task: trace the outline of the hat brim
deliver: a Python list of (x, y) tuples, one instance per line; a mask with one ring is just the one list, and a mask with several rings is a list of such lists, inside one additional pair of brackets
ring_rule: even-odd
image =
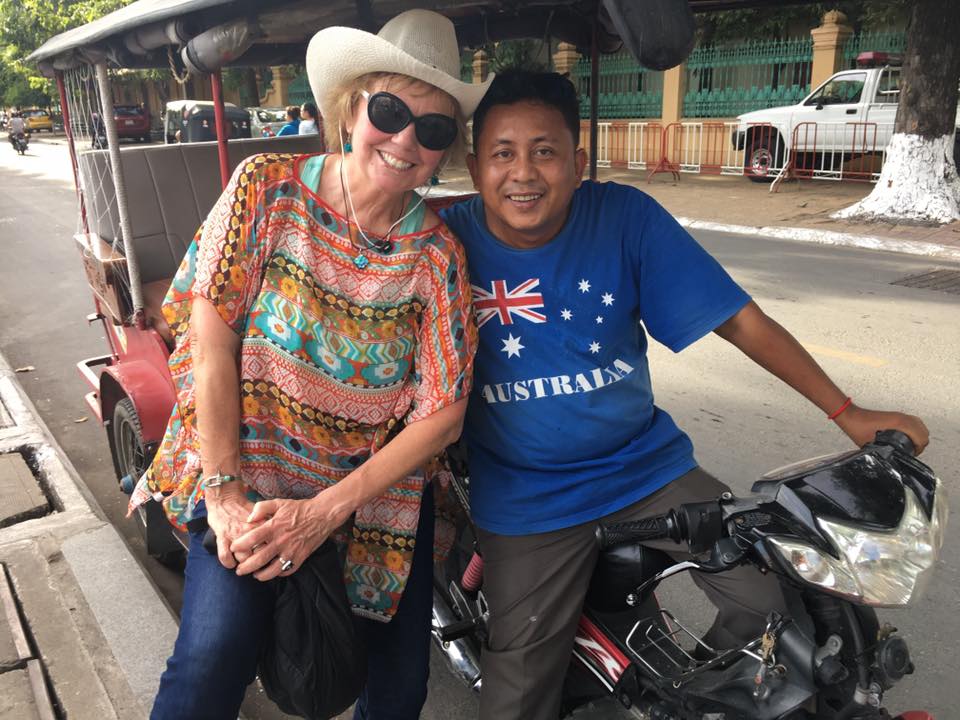
[(353, 79), (372, 72), (388, 72), (409, 76), (444, 90), (456, 100), (465, 118), (470, 118), (486, 92), (494, 76), (492, 72), (482, 84), (465, 83), (437, 68), (422, 62), (378, 36), (355, 28), (332, 26), (319, 31), (310, 41), (306, 55), (306, 68), (312, 92), (322, 115), (335, 99), (329, 96), (332, 91)]

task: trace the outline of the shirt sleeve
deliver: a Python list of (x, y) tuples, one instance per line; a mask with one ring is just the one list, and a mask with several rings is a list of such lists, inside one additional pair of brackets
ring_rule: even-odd
[(266, 162), (265, 156), (252, 156), (241, 163), (206, 219), (198, 235), (194, 277), (190, 292), (190, 297), (203, 297), (212, 303), (224, 321), (238, 334), (243, 331), (248, 311), (260, 290), (263, 262), (268, 253), (257, 233), (260, 222), (262, 195), (259, 191), (261, 186), (262, 169)]
[(416, 390), (407, 422), (415, 422), (469, 395), (473, 379), (473, 364), (478, 338), (473, 312), (470, 286), (465, 256), (462, 246), (454, 239), (444, 225), (438, 230), (439, 242), (425, 246), (426, 259), (424, 275), (420, 281), (421, 295), (425, 301), (419, 333), (415, 377)]
[(715, 329), (745, 306), (751, 297), (737, 284), (717, 261), (661, 206), (650, 197), (631, 188), (624, 225), (628, 233), (640, 296), (641, 320), (650, 335), (674, 351), (678, 352)]

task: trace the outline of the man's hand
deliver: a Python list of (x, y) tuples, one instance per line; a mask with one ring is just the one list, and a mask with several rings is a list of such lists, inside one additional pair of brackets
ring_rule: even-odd
[(214, 488), (208, 489), (205, 495), (208, 525), (217, 537), (217, 552), (220, 563), (226, 568), (233, 569), (238, 563), (230, 549), (233, 541), (255, 527), (248, 519), (255, 505), (246, 496), (246, 487), (242, 482), (236, 481)]
[(915, 446), (917, 456), (925, 449), (929, 442), (929, 431), (921, 419), (915, 416), (898, 412), (867, 410), (852, 404), (837, 417), (835, 423), (860, 447), (873, 440), (879, 430), (899, 430), (909, 436)]

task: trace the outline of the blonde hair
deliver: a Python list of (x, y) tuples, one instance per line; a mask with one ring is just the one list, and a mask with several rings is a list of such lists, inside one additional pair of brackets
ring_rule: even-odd
[(451, 103), (458, 130), (457, 138), (451, 146), (445, 151), (440, 163), (441, 168), (453, 161), (461, 161), (465, 152), (467, 132), (466, 122), (459, 104), (453, 96), (441, 89), (415, 78), (397, 73), (383, 72), (375, 72), (362, 75), (338, 86), (330, 91), (323, 105), (326, 111), (322, 117), (323, 130), (329, 152), (340, 152), (342, 142), (347, 142), (346, 122), (353, 117), (364, 90), (370, 92), (373, 87), (383, 91), (398, 90), (418, 86), (428, 88), (439, 93)]

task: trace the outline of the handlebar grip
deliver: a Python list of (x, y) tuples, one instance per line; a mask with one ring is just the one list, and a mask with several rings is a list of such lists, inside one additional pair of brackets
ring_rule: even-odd
[(912, 456), (916, 456), (916, 448), (910, 437), (906, 434), (897, 430), (881, 430), (876, 433), (874, 443), (891, 446), (903, 452)]
[(677, 542), (681, 540), (678, 526), (676, 520), (675, 515), (672, 511), (668, 513), (640, 520), (606, 524), (599, 524), (596, 531), (596, 536), (602, 550), (618, 545), (633, 542), (633, 543), (670, 538)]

